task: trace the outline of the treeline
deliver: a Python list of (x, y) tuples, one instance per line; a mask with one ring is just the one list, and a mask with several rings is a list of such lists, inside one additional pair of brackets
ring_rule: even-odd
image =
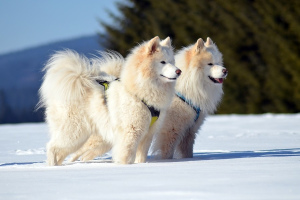
[(198, 38), (211, 37), (218, 46), (224, 57), (224, 64), (230, 72), (224, 84), (224, 97), (218, 113), (263, 113), (267, 112), (282, 113), (291, 113), (300, 112), (300, 1), (296, 0), (216, 0), (140, 0), (128, 0), (117, 4), (120, 15), (111, 14), (115, 21), (114, 25), (101, 23), (107, 32), (100, 35), (103, 47), (115, 50), (126, 56), (131, 48), (141, 41), (149, 39), (157, 35), (161, 38), (170, 36), (176, 49), (195, 43)]

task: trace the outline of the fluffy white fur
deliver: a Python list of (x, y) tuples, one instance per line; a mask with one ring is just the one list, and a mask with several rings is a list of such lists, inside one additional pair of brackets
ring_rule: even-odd
[(190, 101), (196, 106), (201, 108), (201, 112), (197, 121), (194, 121), (196, 113), (192, 107), (176, 96), (173, 101), (167, 112), (163, 127), (156, 136), (152, 149), (158, 158), (167, 159), (173, 158), (174, 156), (178, 158), (189, 158), (193, 156), (193, 146), (196, 135), (197, 132), (203, 123), (207, 115), (215, 112), (223, 94), (222, 86), (223, 80), (227, 75), (227, 71), (223, 66), (222, 55), (210, 38), (207, 38), (206, 44), (201, 38), (195, 44), (181, 50), (175, 55), (176, 65), (182, 70), (182, 74), (178, 79), (176, 83), (176, 91), (182, 94), (186, 99)]
[[(180, 74), (180, 70), (174, 66), (173, 50), (169, 39), (161, 41), (156, 37), (134, 48), (125, 60), (119, 55), (115, 53), (102, 53), (103, 58), (89, 60), (72, 51), (59, 52), (52, 56), (45, 68), (46, 72), (40, 91), (40, 100), (39, 107), (46, 107), (46, 120), (50, 127), (51, 138), (47, 145), (47, 165), (60, 165), (68, 155), (76, 151), (86, 142), (89, 137), (96, 138), (102, 153), (112, 148), (114, 162), (126, 164), (135, 162), (145, 162), (148, 150), (153, 136), (159, 129), (163, 122), (166, 110), (171, 102), (174, 95), (175, 80)], [(149, 110), (142, 100), (162, 112), (159, 118), (150, 128), (151, 115)], [(99, 85), (95, 80), (104, 80), (113, 82), (105, 94), (103, 86)], [(120, 81), (114, 81), (115, 77), (106, 74), (117, 75), (121, 72)]]
[[(108, 144), (103, 140), (101, 135), (97, 134), (93, 134), (83, 146), (76, 152), (73, 155), (69, 161), (72, 162), (76, 160), (80, 157), (81, 161), (86, 161), (94, 159), (95, 157), (103, 154), (110, 150), (113, 147), (109, 144)], [(168, 56), (170, 60), (163, 60), (161, 60), (158, 68), (157, 69), (159, 74), (167, 76), (172, 80), (164, 79), (164, 81), (171, 82), (178, 77), (181, 72), (174, 64), (175, 60), (170, 59), (174, 58), (173, 51), (171, 51), (172, 47), (170, 38), (169, 37), (159, 43), (163, 48), (164, 53)], [(152, 138), (155, 133), (159, 131), (159, 129), (162, 124), (165, 115), (166, 109), (160, 111), (160, 116), (158, 120), (150, 129), (148, 136), (143, 140), (139, 146), (139, 150), (137, 152), (136, 158), (135, 162), (145, 162), (148, 151), (151, 144)], [(106, 62), (102, 65), (101, 70), (113, 76), (120, 77), (121, 75), (120, 64), (119, 66), (120, 61), (106, 59)], [(131, 75), (137, 74), (135, 72), (131, 72)], [(144, 81), (144, 77), (140, 77), (142, 78), (142, 82)], [(175, 70), (176, 74), (173, 74)], [(145, 75), (145, 72), (141, 73)], [(164, 65), (163, 61), (166, 63)], [(180, 71), (178, 75), (178, 70)]]

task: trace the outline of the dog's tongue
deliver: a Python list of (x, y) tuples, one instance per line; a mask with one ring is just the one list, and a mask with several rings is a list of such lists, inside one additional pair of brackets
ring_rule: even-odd
[(220, 83), (223, 83), (223, 78), (216, 78), (215, 80)]

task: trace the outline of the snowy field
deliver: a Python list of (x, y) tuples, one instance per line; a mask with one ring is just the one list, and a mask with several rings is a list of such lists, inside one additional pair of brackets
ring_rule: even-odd
[(77, 162), (57, 167), (48, 167), (45, 163), (46, 158), (45, 147), (48, 140), (48, 134), (47, 125), (43, 123), (10, 125), (0, 125), (0, 199), (6, 200), (15, 199), (63, 200), (114, 199), (145, 199), (182, 200), (186, 199), (217, 200), (256, 200), (260, 199), (269, 200), (300, 200), (300, 114), (282, 115), (265, 114), (263, 115), (219, 115), (209, 117), (198, 135), (195, 146), (193, 159), (167, 160), (159, 161), (149, 157), (148, 163), (128, 165), (120, 165), (112, 163), (109, 154), (88, 163)]

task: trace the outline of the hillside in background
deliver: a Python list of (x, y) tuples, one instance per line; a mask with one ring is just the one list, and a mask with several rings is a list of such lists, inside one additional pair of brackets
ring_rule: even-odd
[(66, 49), (66, 48), (74, 50), (89, 57), (93, 54), (96, 54), (96, 50), (102, 50), (99, 44), (99, 39), (96, 34), (95, 35), (83, 37), (75, 39), (58, 42), (7, 54), (0, 55), (0, 123), (36, 122), (43, 120), (43, 116), (42, 111), (35, 112), (34, 109), (38, 101), (38, 97), (37, 93), (40, 86), (43, 74), (41, 71), (50, 55), (56, 51)]

